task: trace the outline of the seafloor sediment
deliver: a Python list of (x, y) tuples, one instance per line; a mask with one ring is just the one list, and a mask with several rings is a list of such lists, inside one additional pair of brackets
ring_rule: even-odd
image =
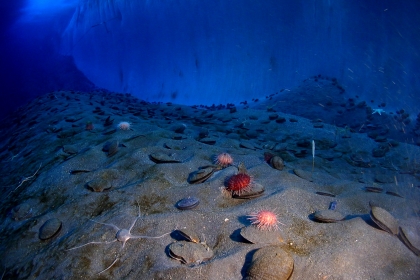
[[(387, 139), (379, 141), (360, 133), (277, 111), (239, 107), (208, 108), (170, 104), (153, 104), (139, 100), (129, 95), (98, 92), (89, 93), (61, 91), (47, 94), (22, 107), (7, 121), (9, 125), (2, 129), (1, 170), (0, 272), (4, 279), (239, 279), (256, 277), (254, 273), (267, 274), (291, 263), (263, 260), (259, 267), (253, 258), (259, 248), (272, 247), (267, 253), (284, 252), (292, 263), (290, 279), (420, 279), (420, 257), (416, 255), (420, 246), (420, 147)], [(242, 236), (244, 227), (252, 227), (246, 216), (259, 210), (275, 211), (280, 222), (277, 235), (252, 229), (248, 241)], [(226, 189), (226, 181), (237, 172), (241, 162), (245, 165), (247, 174), (251, 175), (255, 193), (246, 192), (235, 199)], [(224, 168), (214, 165), (214, 157), (224, 151), (233, 157), (234, 165)], [(385, 216), (371, 216), (371, 207), (385, 211)], [(271, 162), (274, 155), (284, 160), (284, 167)], [(118, 129), (119, 122), (130, 122), (130, 130)], [(122, 231), (116, 240), (117, 230), (131, 228), (130, 235)], [(160, 236), (169, 233), (157, 239), (137, 238), (133, 236)], [(197, 198), (184, 201), (181, 208), (176, 202), (188, 197)], [(268, 279), (283, 279), (290, 276), (278, 275)], [(123, 248), (122, 236), (130, 236)], [(402, 231), (411, 244), (403, 243)], [(325, 211), (335, 202), (335, 210)]]

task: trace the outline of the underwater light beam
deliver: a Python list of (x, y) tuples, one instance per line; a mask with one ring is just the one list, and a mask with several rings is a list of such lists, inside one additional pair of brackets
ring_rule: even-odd
[(21, 9), (22, 15), (19, 20), (23, 22), (42, 20), (46, 18), (50, 18), (57, 15), (70, 10), (74, 10), (76, 6), (79, 2), (79, 0), (28, 0), (25, 6)]

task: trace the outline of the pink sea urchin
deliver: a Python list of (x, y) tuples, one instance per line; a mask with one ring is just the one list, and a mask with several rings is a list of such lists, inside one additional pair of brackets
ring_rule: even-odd
[(118, 124), (118, 128), (121, 130), (130, 130), (131, 126), (132, 125), (128, 122), (121, 122)]
[(222, 153), (216, 156), (214, 161), (215, 163), (216, 164), (222, 167), (226, 167), (232, 165), (233, 163), (233, 159), (230, 154), (226, 153)]
[(278, 230), (278, 224), (280, 223), (277, 219), (277, 217), (275, 213), (267, 210), (262, 210), (260, 211), (255, 213), (251, 213), (249, 216), (248, 220), (252, 221), (253, 225), (257, 226), (258, 229), (271, 231), (272, 230)]

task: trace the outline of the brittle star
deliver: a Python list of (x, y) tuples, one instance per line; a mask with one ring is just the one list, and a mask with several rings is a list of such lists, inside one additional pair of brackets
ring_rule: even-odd
[(22, 179), (17, 187), (12, 191), (8, 194), (6, 198), (12, 193), (14, 192), (20, 187), (27, 181), (29, 181), (33, 179), (36, 175), (40, 169), (42, 165), (42, 162), (39, 167), (33, 175)]
[(380, 116), (382, 112), (386, 113), (385, 112), (384, 110), (379, 108), (380, 109), (373, 109), (372, 115), (373, 114), (378, 113)]
[[(90, 244), (109, 244), (114, 242), (117, 241), (123, 242), (122, 247), (123, 248), (128, 240), (131, 239), (137, 239), (141, 238), (150, 239), (156, 239), (161, 238), (171, 233), (171, 232), (163, 234), (163, 235), (155, 237), (149, 236), (139, 236), (133, 235), (132, 236), (131, 231), (134, 226), (136, 222), (140, 217), (140, 205), (138, 205), (139, 209), (139, 213), (138, 215), (133, 222), (128, 230), (126, 229), (121, 229), (115, 225), (114, 224), (97, 222), (91, 219), (88, 219), (96, 223), (113, 227), (116, 231), (116, 236), (114, 240), (112, 241), (106, 241), (102, 242), (98, 241), (94, 241), (75, 247), (65, 250), (68, 251), (80, 248)], [(110, 266), (98, 273), (98, 275), (106, 271), (112, 267), (118, 260), (118, 255), (115, 260), (112, 262)]]

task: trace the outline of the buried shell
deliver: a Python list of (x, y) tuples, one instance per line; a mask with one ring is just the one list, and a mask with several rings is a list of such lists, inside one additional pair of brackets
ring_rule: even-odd
[(238, 174), (248, 174), (247, 169), (244, 163), (242, 162), (240, 162), (237, 167), (238, 169)]
[(181, 161), (174, 159), (171, 154), (169, 154), (161, 152), (157, 152), (149, 155), (149, 158), (154, 162), (159, 164), (160, 163), (180, 163)]
[(345, 218), (344, 215), (337, 211), (333, 210), (318, 210), (320, 211), (316, 211), (313, 215), (314, 219), (320, 222), (328, 223), (332, 223), (340, 221), (344, 219)]
[(363, 189), (367, 192), (370, 192), (379, 193), (383, 192), (383, 189), (378, 187), (368, 187), (368, 186)]
[(327, 196), (331, 197), (335, 197), (336, 195), (329, 192), (323, 191), (316, 191), (318, 192), (314, 192), (318, 195)]
[(112, 185), (108, 180), (101, 178), (97, 178), (87, 183), (87, 188), (94, 192), (102, 192), (111, 188), (112, 186)]
[(114, 120), (115, 119), (111, 119), (110, 116), (108, 116), (105, 121), (104, 126), (109, 126), (113, 124)]
[(397, 193), (392, 191), (386, 191), (386, 194), (391, 195), (397, 197), (404, 198), (404, 197)]
[(120, 176), (120, 172), (116, 169), (106, 169), (99, 171), (95, 172), (95, 178), (87, 183), (86, 186), (89, 189), (94, 192), (102, 192), (116, 186), (116, 181)]
[(253, 255), (251, 264), (246, 274), (248, 276), (244, 279), (251, 280), (262, 280), (266, 279), (279, 280), (284, 280), (288, 279), (291, 275), (293, 271), (294, 267), (294, 261), (291, 255), (285, 251), (279, 246), (269, 246), (257, 250)]
[(209, 166), (200, 169), (189, 174), (188, 181), (191, 184), (196, 184), (205, 182), (208, 179), (212, 176), (215, 171), (215, 168), (211, 166)]
[(385, 231), (389, 232), (390, 234), (397, 235), (398, 233), (398, 223), (397, 221), (389, 212), (382, 208), (375, 206), (371, 201), (370, 203), (371, 209), (370, 216), (373, 221), (377, 225), (382, 229)]
[(78, 152), (78, 151), (77, 147), (70, 145), (65, 145), (62, 147), (63, 151), (64, 152), (70, 155), (75, 154), (79, 153)]
[(200, 263), (209, 260), (213, 257), (214, 253), (207, 245), (200, 243), (196, 243), (184, 241), (179, 241), (171, 244), (170, 243), (168, 253), (170, 257), (181, 261), (182, 263), (187, 264)]
[(132, 140), (136, 139), (140, 137), (145, 137), (145, 135), (139, 134), (135, 135), (134, 135), (128, 138), (123, 140), (124, 142), (128, 142)]
[(90, 170), (80, 169), (75, 169), (77, 170), (73, 170), (69, 171), (69, 174), (73, 175), (81, 173), (87, 173), (91, 172)]
[(118, 130), (114, 129), (109, 129), (111, 130), (108, 130), (102, 133), (104, 135), (109, 135), (113, 134)]
[(16, 221), (19, 221), (30, 218), (32, 215), (32, 210), (31, 206), (27, 203), (23, 203), (21, 204), (16, 206), (11, 210), (12, 219)]
[(213, 138), (203, 138), (199, 140), (200, 142), (206, 144), (210, 145), (214, 145), (215, 144), (217, 140)]
[(165, 163), (181, 163), (186, 161), (192, 157), (194, 155), (189, 151), (176, 151), (178, 152), (173, 152), (169, 153), (165, 152), (156, 152), (149, 155), (150, 160), (158, 164)]
[(44, 223), (39, 230), (39, 239), (44, 240), (50, 239), (51, 238), (55, 236), (60, 231), (62, 227), (62, 223), (59, 219), (55, 218), (51, 218)]

